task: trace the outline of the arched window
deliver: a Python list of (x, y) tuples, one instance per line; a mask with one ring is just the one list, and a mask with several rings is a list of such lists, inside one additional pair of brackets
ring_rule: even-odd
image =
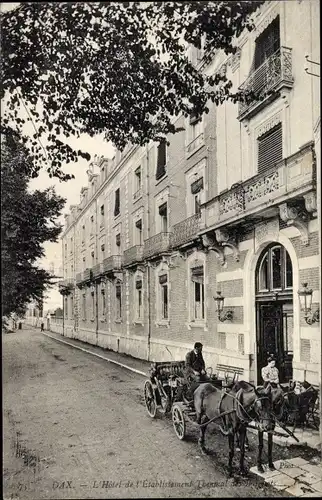
[(281, 245), (277, 245), (275, 244), (265, 250), (260, 259), (257, 269), (257, 280), (256, 284), (257, 292), (265, 292), (287, 290), (292, 289), (293, 285), (292, 263), (289, 255), (285, 248)]

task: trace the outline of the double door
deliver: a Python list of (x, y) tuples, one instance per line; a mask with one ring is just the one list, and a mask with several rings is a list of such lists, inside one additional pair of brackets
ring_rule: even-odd
[(276, 366), (279, 371), (280, 383), (287, 382), (292, 378), (293, 342), (293, 312), (292, 301), (269, 301), (267, 302), (258, 302), (256, 306), (257, 308), (257, 380), (260, 385), (263, 381), (261, 375), (261, 369), (267, 365), (267, 356), (272, 353), (276, 356)]

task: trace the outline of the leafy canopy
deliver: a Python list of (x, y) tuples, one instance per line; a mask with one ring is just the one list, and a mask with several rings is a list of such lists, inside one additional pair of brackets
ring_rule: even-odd
[[(14, 126), (29, 149), (35, 164), (34, 176), (45, 161), (49, 174), (63, 179), (70, 178), (61, 171), (62, 164), (77, 161), (79, 156), (89, 160), (91, 156), (85, 151), (75, 151), (65, 140), (72, 136), (79, 137), (83, 134), (96, 135), (102, 134), (119, 149), (123, 149), (128, 142), (143, 145), (150, 140), (158, 140), (162, 135), (175, 133), (177, 129), (170, 119), (175, 115), (207, 112), (209, 99), (218, 104), (228, 98), (239, 101), (241, 94), (232, 93), (231, 84), (223, 74), (207, 75), (188, 62), (187, 44), (200, 48), (204, 39), (206, 53), (222, 50), (227, 54), (235, 52), (234, 41), (245, 28), (252, 29), (251, 15), (263, 1), (197, 1), (193, 2), (39, 2), (24, 2), (16, 9), (1, 15), (2, 72), (3, 78), (2, 97), (9, 100), (5, 111), (2, 126)], [(31, 140), (26, 137), (25, 124), (33, 122), (35, 132)]]
[(37, 265), (37, 260), (44, 256), (43, 243), (48, 242), (56, 242), (62, 229), (57, 220), (65, 203), (64, 199), (56, 194), (52, 187), (42, 191), (28, 192), (28, 185), (32, 163), (24, 147), (19, 141), (16, 135), (8, 130), (6, 134), (1, 136), (1, 230), (2, 248), (1, 252), (2, 272), (2, 316), (8, 316), (12, 313), (22, 314), (28, 302), (32, 300), (41, 303), (45, 290), (51, 283), (51, 275)]

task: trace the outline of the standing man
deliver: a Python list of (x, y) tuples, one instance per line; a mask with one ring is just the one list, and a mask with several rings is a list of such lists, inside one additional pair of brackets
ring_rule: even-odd
[(44, 331), (44, 323), (42, 320), (41, 325), (41, 331)]

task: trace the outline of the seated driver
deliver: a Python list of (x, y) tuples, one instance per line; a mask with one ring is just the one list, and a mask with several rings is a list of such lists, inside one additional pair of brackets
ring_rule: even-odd
[(203, 346), (200, 342), (195, 342), (193, 350), (188, 352), (186, 356), (185, 363), (185, 370), (186, 378), (192, 381), (199, 382), (209, 380), (209, 378), (205, 370), (205, 362), (202, 354), (202, 350)]

